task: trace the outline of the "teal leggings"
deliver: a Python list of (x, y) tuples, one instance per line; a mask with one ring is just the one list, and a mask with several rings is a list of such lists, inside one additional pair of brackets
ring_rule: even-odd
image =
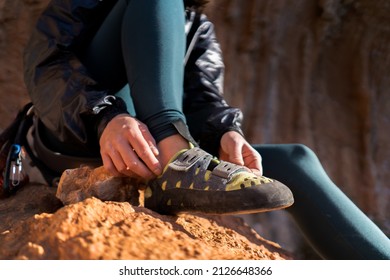
[[(105, 86), (118, 90), (129, 84), (131, 96), (122, 95), (129, 107), (134, 109), (138, 119), (145, 123), (157, 141), (176, 132), (170, 123), (178, 119), (186, 121), (182, 112), (183, 84), (183, 63), (185, 43), (184, 28), (184, 9), (182, 0), (119, 0), (102, 25), (88, 48), (80, 54), (84, 63), (99, 82)], [(285, 183), (294, 192), (295, 204), (288, 209), (294, 219), (315, 250), (325, 259), (390, 259), (390, 241), (333, 183), (326, 174), (314, 153), (303, 145), (259, 145), (255, 147), (263, 157), (265, 175)]]
[(304, 145), (293, 144), (278, 145), (254, 145), (255, 149), (260, 153), (263, 159), (264, 174), (286, 184), (293, 192), (295, 201), (294, 205), (287, 209), (308, 241), (316, 252), (324, 259), (390, 259), (390, 240), (328, 177), (314, 152)]
[(80, 58), (94, 78), (103, 86), (118, 91), (127, 85), (130, 90), (130, 94), (120, 96), (128, 105), (129, 111), (133, 110), (139, 120), (146, 124), (154, 138), (158, 142), (166, 137), (178, 133), (172, 123), (180, 120), (185, 122), (185, 117), (182, 112), (185, 46), (186, 42), (184, 27), (185, 23), (184, 5), (182, 0), (119, 0), (107, 17), (86, 49), (79, 51)]

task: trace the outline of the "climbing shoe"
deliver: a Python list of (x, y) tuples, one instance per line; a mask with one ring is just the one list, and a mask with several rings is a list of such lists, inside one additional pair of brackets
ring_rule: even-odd
[(217, 214), (245, 214), (270, 211), (281, 209), (291, 206), (294, 201), (292, 193), (288, 187), (278, 181), (262, 176), (255, 176), (248, 168), (228, 162), (219, 160), (197, 147), (179, 152), (168, 164), (161, 175), (155, 179), (149, 182), (144, 194), (145, 198), (144, 206), (161, 214), (194, 213)]

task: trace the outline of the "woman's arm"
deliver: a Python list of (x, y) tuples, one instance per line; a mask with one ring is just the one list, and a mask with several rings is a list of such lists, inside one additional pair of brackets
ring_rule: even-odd
[(185, 75), (185, 87), (184, 110), (190, 130), (193, 136), (199, 143), (201, 147), (210, 153), (220, 157), (220, 159), (246, 166), (258, 175), (262, 175), (262, 159), (259, 153), (255, 150), (251, 146), (244, 137), (241, 128), (243, 116), (241, 110), (228, 105), (223, 96), (223, 85), (224, 65), (220, 46), (217, 41), (212, 23), (203, 15), (199, 18), (199, 26), (194, 36), (193, 43), (194, 47), (187, 61)]
[(213, 24), (202, 14), (199, 19), (197, 30), (188, 40), (191, 40), (193, 48), (188, 58), (186, 65), (184, 83), (184, 112), (186, 116), (189, 128), (193, 137), (198, 141), (201, 147), (210, 153), (218, 155), (221, 137), (226, 131), (235, 131), (241, 134), (242, 112), (237, 108), (229, 106), (225, 100), (223, 94), (224, 65), (220, 46), (216, 38)]

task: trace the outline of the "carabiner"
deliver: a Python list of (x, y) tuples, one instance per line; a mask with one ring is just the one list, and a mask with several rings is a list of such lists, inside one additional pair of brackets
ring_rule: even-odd
[(7, 163), (5, 168), (4, 181), (4, 190), (8, 193), (13, 193), (18, 188), (20, 184), (25, 178), (23, 169), (22, 160), (24, 156), (24, 152), (22, 148), (19, 144), (13, 144), (10, 149), (7, 160)]

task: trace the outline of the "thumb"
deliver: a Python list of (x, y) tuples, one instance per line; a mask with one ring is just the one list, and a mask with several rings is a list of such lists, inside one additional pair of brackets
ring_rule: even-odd
[(244, 165), (244, 162), (242, 152), (242, 145), (234, 145), (229, 154), (229, 161), (236, 164), (240, 165)]
[(251, 170), (253, 173), (254, 174), (257, 176), (261, 177), (263, 174), (262, 167), (258, 168), (254, 169), (256, 168), (251, 168)]

